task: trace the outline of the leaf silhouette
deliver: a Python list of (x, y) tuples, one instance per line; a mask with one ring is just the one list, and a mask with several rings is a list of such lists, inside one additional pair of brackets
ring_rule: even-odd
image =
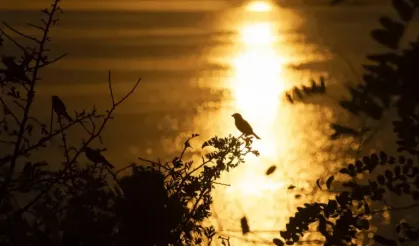
[(313, 79), (309, 80), (311, 81), (311, 85), (309, 86), (303, 85), (299, 87), (293, 87), (292, 91), (289, 91), (285, 93), (286, 98), (289, 103), (293, 104), (296, 98), (297, 99), (302, 100), (310, 96), (318, 94), (324, 94), (326, 91), (325, 78), (322, 76), (320, 76), (320, 82), (318, 83)]
[(276, 168), (276, 166), (274, 165), (270, 167), (269, 167), (266, 172), (266, 175), (270, 175), (275, 172)]
[(399, 37), (400, 38), (404, 31), (404, 26), (403, 24), (392, 20), (391, 18), (387, 17), (381, 17), (380, 20), (380, 22), (382, 25), (384, 27), (392, 34)]
[(317, 187), (320, 189), (322, 189), (320, 183), (320, 179), (317, 179), (316, 182)]
[(329, 190), (330, 190), (331, 185), (334, 179), (334, 176), (331, 176), (331, 178), (330, 176), (326, 182), (326, 185)]
[(389, 32), (385, 30), (380, 29), (378, 30), (373, 30), (371, 33), (372, 37), (379, 43), (394, 50), (396, 50), (398, 47), (399, 39), (401, 38), (393, 36), (392, 33)]
[(240, 222), (241, 222), (241, 224), (242, 234), (244, 235), (250, 232), (250, 230), (247, 219), (246, 217), (243, 217)]
[(369, 60), (377, 62), (382, 64), (390, 62), (394, 64), (396, 64), (399, 62), (400, 58), (397, 54), (393, 53), (385, 53), (381, 54), (375, 54), (367, 55), (367, 57)]
[(273, 243), (277, 246), (283, 246), (284, 245), (284, 241), (283, 243), (280, 239), (277, 238), (274, 238), (273, 241)]
[(404, 0), (392, 0), (392, 4), (393, 6), (397, 11), (400, 17), (403, 21), (407, 22), (411, 20), (413, 16), (413, 8)]
[[(381, 25), (386, 29), (384, 31), (388, 34), (382, 35), (382, 37), (376, 40), (380, 42), (380, 43), (386, 45), (391, 48), (396, 49), (397, 49), (405, 28), (403, 24), (398, 22), (394, 21), (388, 17), (381, 17), (380, 20)], [(382, 34), (378, 34), (377, 38)]]

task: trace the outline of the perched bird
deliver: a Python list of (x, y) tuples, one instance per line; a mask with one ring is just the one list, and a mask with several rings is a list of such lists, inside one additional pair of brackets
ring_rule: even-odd
[(95, 150), (89, 147), (85, 147), (84, 151), (87, 158), (89, 160), (95, 163), (95, 164), (99, 164), (100, 163), (105, 165), (110, 168), (114, 168), (115, 167), (111, 164), (109, 162), (100, 152), (99, 150)]
[(234, 118), (237, 129), (241, 132), (246, 135), (252, 135), (256, 137), (258, 139), (260, 139), (260, 137), (254, 133), (253, 129), (252, 128), (249, 123), (245, 120), (243, 118), (240, 113), (236, 113), (231, 116)]
[(2, 59), (2, 63), (6, 66), (7, 70), (6, 69), (4, 73), (5, 73), (6, 77), (13, 78), (25, 81), (26, 82), (30, 82), (30, 80), (27, 76), (26, 74), (23, 66), (20, 66), (15, 62), (14, 57), (10, 56), (3, 56)]
[(58, 117), (62, 116), (66, 118), (68, 121), (72, 121), (72, 119), (67, 112), (66, 107), (62, 100), (57, 96), (53, 95), (55, 96), (52, 96), (52, 107), (55, 112), (58, 116)]

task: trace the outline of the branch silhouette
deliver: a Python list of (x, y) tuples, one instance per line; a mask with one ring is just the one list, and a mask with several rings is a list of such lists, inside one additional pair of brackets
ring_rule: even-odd
[[(32, 104), (38, 97), (40, 74), (46, 68), (66, 57), (65, 53), (49, 60), (50, 30), (58, 24), (61, 12), (60, 0), (54, 0), (49, 9), (43, 9), (40, 23), (27, 23), (39, 33), (40, 37), (29, 35), (3, 22), (0, 28), (0, 47), (5, 40), (17, 47), (20, 54), (4, 54), (2, 62), (6, 69), (0, 70), (0, 123), (1, 148), (0, 163), (0, 245), (101, 245), (106, 246), (125, 245), (201, 245), (205, 242), (211, 244), (216, 234), (214, 227), (203, 225), (203, 221), (211, 216), (212, 192), (216, 185), (229, 186), (218, 181), (222, 173), (227, 172), (243, 163), (246, 154), (260, 155), (252, 147), (252, 139), (245, 136), (237, 138), (231, 135), (224, 137), (215, 136), (204, 143), (201, 148), (209, 151), (198, 161), (191, 158), (188, 152), (192, 147), (191, 141), (200, 135), (194, 134), (184, 142), (184, 147), (178, 156), (169, 161), (153, 161), (138, 157), (139, 163), (123, 164), (115, 162), (110, 163), (105, 157), (106, 148), (94, 146), (96, 142), (102, 143), (102, 134), (115, 112), (135, 91), (140, 84), (140, 77), (121, 98), (115, 97), (111, 71), (108, 71), (107, 86), (109, 91), (110, 105), (106, 110), (99, 112), (94, 105), (92, 109), (73, 110), (58, 93), (52, 97), (49, 122), (44, 122)], [(81, 132), (78, 142), (71, 136), (72, 130), (80, 128)], [(60, 151), (60, 157), (55, 159), (47, 154), (56, 152), (56, 146)], [(228, 238), (220, 238), (221, 242), (229, 245)], [(19, 41), (13, 38), (15, 34), (25, 41)], [(33, 45), (29, 48), (26, 43)]]

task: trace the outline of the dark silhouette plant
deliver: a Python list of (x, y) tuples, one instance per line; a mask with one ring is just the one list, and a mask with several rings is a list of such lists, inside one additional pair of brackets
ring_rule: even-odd
[[(59, 22), (59, 15), (63, 13), (59, 5), (61, 0), (55, 0), (49, 9), (44, 9), (40, 24), (28, 24), (40, 32), (40, 36), (30, 36), (15, 29), (6, 23), (0, 28), (0, 48), (4, 48), (3, 42), (8, 41), (21, 51), (19, 58), (12, 56), (8, 50), (1, 49), (2, 60), (0, 70), (0, 102), (1, 106), (0, 119), (0, 245), (149, 245), (210, 245), (216, 232), (212, 226), (204, 226), (203, 222), (211, 215), (212, 191), (215, 185), (223, 185), (215, 181), (224, 173), (244, 162), (244, 158), (248, 153), (258, 154), (252, 147), (252, 137), (213, 137), (202, 145), (203, 156), (198, 162), (187, 157), (191, 139), (198, 137), (197, 133), (187, 140), (180, 155), (167, 163), (142, 159), (118, 170), (116, 163), (110, 164), (104, 155), (106, 149), (95, 147), (97, 141), (102, 142), (101, 134), (113, 116), (114, 111), (131, 95), (140, 83), (140, 78), (128, 93), (119, 100), (114, 97), (110, 71), (108, 78), (111, 107), (100, 113), (94, 106), (92, 110), (72, 111), (57, 94), (51, 97), (51, 121), (46, 123), (38, 115), (34, 103), (38, 98), (40, 71), (63, 58), (66, 54), (49, 59), (50, 30)], [(78, 142), (70, 141), (69, 131), (78, 127), (84, 134)], [(56, 150), (57, 146), (63, 153), (59, 161), (48, 155)], [(220, 238), (223, 244), (229, 245), (229, 238)], [(24, 41), (18, 41), (10, 33), (20, 36)]]
[[(325, 202), (305, 203), (288, 222), (284, 231), (280, 231), (281, 239), (277, 238), (272, 241), (276, 245), (292, 245), (299, 242), (303, 236), (310, 231), (314, 226), (324, 239), (324, 245), (360, 245), (360, 235), (364, 232), (371, 232), (371, 225), (378, 226), (383, 212), (393, 213), (400, 210), (410, 210), (419, 207), (419, 166), (418, 162), (419, 116), (417, 112), (419, 101), (419, 80), (417, 75), (419, 66), (419, 39), (410, 42), (407, 48), (401, 50), (400, 42), (419, 5), (419, 0), (392, 0), (392, 5), (401, 20), (395, 20), (389, 17), (384, 16), (379, 19), (381, 27), (371, 32), (372, 37), (380, 44), (390, 49), (390, 52), (368, 55), (367, 58), (375, 64), (363, 65), (364, 70), (363, 83), (348, 88), (351, 95), (351, 100), (340, 100), (340, 106), (355, 116), (362, 116), (376, 120), (383, 120), (384, 113), (394, 109), (397, 113), (392, 122), (394, 131), (398, 139), (394, 144), (399, 155), (393, 156), (383, 151), (365, 156), (354, 163), (340, 169), (340, 174), (329, 177), (326, 182), (327, 190), (337, 192), (336, 197)], [(419, 231), (416, 218), (409, 217), (396, 223), (394, 237), (389, 237), (378, 232), (374, 233), (373, 240), (377, 243), (383, 245), (400, 245), (408, 241), (419, 241)], [(358, 137), (368, 133), (368, 128), (359, 129), (334, 123), (330, 126), (336, 131), (331, 139), (336, 139), (342, 135)], [(398, 201), (406, 203), (402, 206), (397, 206), (388, 202), (388, 197), (391, 193), (399, 197)], [(334, 187), (335, 176), (343, 180), (340, 187)], [(319, 179), (316, 184), (321, 188)], [(344, 1), (333, 1), (334, 4)]]

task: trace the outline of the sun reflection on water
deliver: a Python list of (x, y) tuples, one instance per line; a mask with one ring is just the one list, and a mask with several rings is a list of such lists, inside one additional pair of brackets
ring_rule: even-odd
[(259, 119), (257, 124), (264, 123), (272, 123), (273, 118), (276, 114), (280, 93), (284, 90), (284, 86), (281, 82), (281, 66), (285, 63), (284, 58), (280, 56), (274, 46), (276, 38), (274, 31), (273, 23), (257, 23), (244, 26), (241, 31), (241, 42), (244, 46), (242, 53), (232, 60), (235, 75), (232, 79), (231, 84), (237, 108), (244, 115), (253, 119)]
[[(254, 21), (240, 26), (240, 33), (238, 42), (241, 47), (239, 54), (231, 61), (233, 67), (234, 75), (230, 80), (230, 84), (236, 111), (241, 113), (251, 124), (256, 132), (263, 140), (254, 142), (254, 148), (259, 150), (265, 159), (274, 159), (277, 154), (278, 138), (271, 134), (277, 118), (281, 95), (285, 88), (284, 83), (281, 79), (283, 65), (286, 63), (286, 58), (282, 56), (276, 45), (279, 40), (279, 37), (275, 29), (275, 23), (266, 21)], [(236, 177), (234, 186), (227, 190), (227, 192), (238, 191), (244, 194), (249, 195), (259, 196), (266, 191), (272, 191), (284, 186), (281, 181), (275, 181), (264, 175), (264, 171), (256, 159), (251, 159), (245, 171), (241, 175)], [(260, 2), (255, 2), (255, 5), (248, 6), (259, 6)], [(259, 11), (260, 7), (255, 10)]]
[[(246, 5), (243, 12), (243, 17), (235, 19), (238, 34), (234, 40), (234, 47), (226, 53), (235, 52), (231, 55), (226, 55), (231, 70), (228, 77), (223, 80), (224, 85), (230, 93), (224, 104), (217, 113), (217, 128), (221, 134), (240, 136), (234, 125), (234, 121), (230, 115), (236, 112), (240, 113), (252, 126), (254, 130), (262, 139), (253, 142), (253, 148), (261, 152), (259, 158), (251, 155), (245, 157), (246, 162), (228, 173), (222, 175), (220, 182), (230, 186), (218, 186), (214, 193), (213, 211), (216, 228), (221, 234), (241, 239), (232, 241), (232, 245), (255, 245), (243, 242), (247, 240), (265, 241), (270, 245), (273, 237), (278, 235), (266, 231), (281, 229), (284, 224), (291, 214), (295, 200), (292, 194), (286, 190), (291, 181), (302, 188), (306, 181), (318, 172), (322, 172), (321, 168), (309, 169), (300, 162), (309, 163), (309, 153), (305, 148), (312, 143), (306, 141), (306, 135), (315, 133), (307, 133), (298, 134), (300, 130), (314, 125), (311, 118), (315, 113), (302, 115), (296, 112), (296, 107), (291, 107), (284, 102), (283, 91), (290, 89), (290, 72), (287, 66), (295, 61), (296, 56), (300, 59), (308, 59), (305, 54), (296, 54), (296, 44), (290, 42), (286, 32), (288, 25), (296, 26), (299, 20), (297, 15), (279, 9), (269, 1), (253, 1)], [(252, 235), (241, 235), (240, 220), (244, 215), (249, 219)], [(273, 175), (267, 176), (266, 171), (272, 164), (277, 167)], [(202, 110), (201, 116), (208, 113), (208, 121), (215, 121), (213, 115)], [(316, 141), (321, 141), (320, 136)], [(298, 184), (293, 182), (298, 180)]]

